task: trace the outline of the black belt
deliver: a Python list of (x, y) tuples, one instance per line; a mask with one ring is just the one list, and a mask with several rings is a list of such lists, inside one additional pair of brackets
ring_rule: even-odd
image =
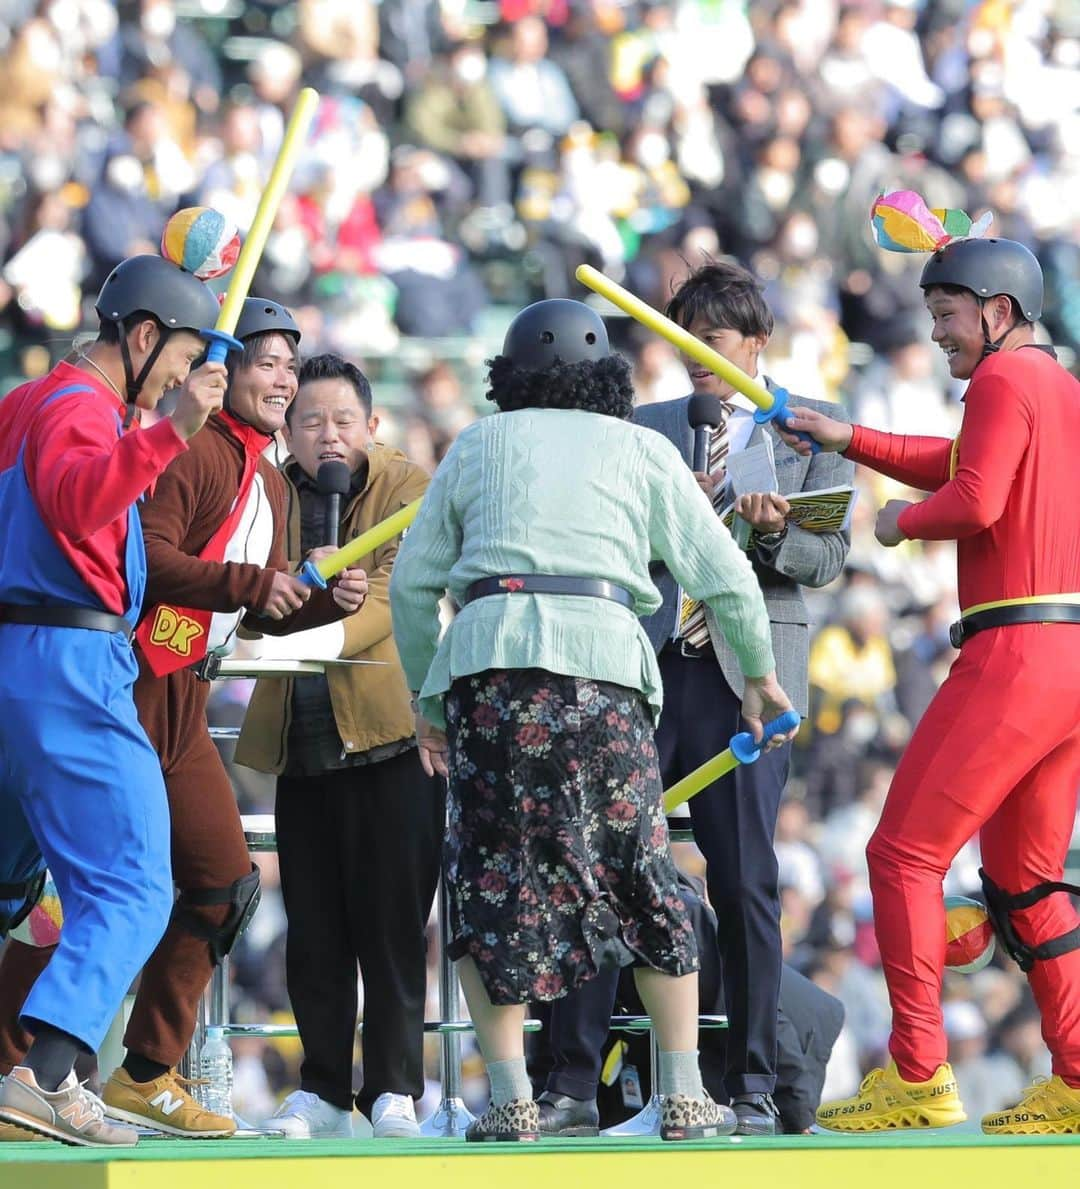
[(1080, 604), (1032, 603), (993, 608), (970, 614), (951, 624), (949, 631), (950, 641), (954, 648), (960, 648), (964, 641), (980, 631), (996, 627), (1035, 623), (1080, 623)]
[(716, 660), (716, 654), (710, 641), (701, 646), (695, 646), (683, 637), (677, 637), (666, 642), (661, 649), (663, 654), (673, 654), (686, 659), (711, 659)]
[(628, 590), (606, 580), (556, 575), (524, 574), (485, 578), (472, 583), (465, 593), (465, 604), (484, 597), (505, 594), (542, 594), (584, 596), (610, 600), (632, 610), (634, 601)]
[(76, 628), (123, 634), (126, 640), (130, 640), (134, 629), (124, 617), (91, 609), (72, 606), (49, 606), (1, 605), (0, 610), (0, 622), (40, 626)]

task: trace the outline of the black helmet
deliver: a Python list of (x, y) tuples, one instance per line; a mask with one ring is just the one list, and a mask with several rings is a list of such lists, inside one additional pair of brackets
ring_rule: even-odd
[(238, 321), (234, 331), (234, 337), (241, 340), (262, 333), (278, 332), (292, 337), (298, 344), (301, 338), (301, 331), (289, 310), (281, 304), (267, 299), (248, 297), (244, 301)]
[(587, 305), (572, 299), (548, 299), (529, 305), (513, 319), (506, 333), (502, 353), (517, 367), (528, 370), (544, 370), (556, 362), (571, 363), (602, 360), (610, 354), (607, 332), (602, 319)]
[(1014, 299), (1026, 321), (1033, 322), (1041, 318), (1043, 302), (1043, 274), (1037, 259), (1025, 246), (1013, 240), (998, 238), (968, 238), (954, 240), (938, 250), (930, 257), (923, 270), (919, 285), (925, 290), (933, 286), (952, 285), (967, 289), (983, 300), (1003, 293)]
[(113, 269), (102, 286), (94, 308), (102, 320), (118, 323), (137, 311), (144, 310), (155, 316), (169, 330), (182, 329), (197, 332), (214, 326), (220, 310), (216, 296), (204, 282), (161, 257), (154, 255), (140, 255), (124, 260)]
[[(130, 407), (124, 424), (126, 429), (134, 413), (134, 405), (149, 374), (172, 332), (180, 330), (197, 333), (215, 326), (220, 308), (215, 294), (201, 280), (161, 257), (147, 254), (128, 258), (116, 266), (102, 285), (95, 307), (101, 321), (117, 327), (126, 380), (126, 399)], [(139, 373), (135, 376), (127, 340), (121, 329), (123, 320), (139, 311), (145, 311), (154, 316), (164, 328), (147, 356)]]

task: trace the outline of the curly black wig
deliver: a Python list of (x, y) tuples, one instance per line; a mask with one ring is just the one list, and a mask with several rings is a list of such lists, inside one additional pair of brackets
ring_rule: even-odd
[(599, 360), (570, 363), (558, 362), (540, 371), (516, 367), (509, 357), (501, 354), (485, 362), (489, 369), (487, 399), (493, 401), (502, 413), (530, 408), (577, 410), (607, 415), (626, 420), (630, 419), (634, 405), (634, 393), (629, 362), (620, 355), (613, 354)]

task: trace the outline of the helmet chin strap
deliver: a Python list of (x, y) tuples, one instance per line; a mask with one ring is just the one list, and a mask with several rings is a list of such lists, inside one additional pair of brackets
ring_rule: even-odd
[(148, 376), (166, 343), (171, 331), (159, 323), (159, 338), (150, 351), (138, 375), (135, 375), (126, 333), (121, 322), (116, 322), (125, 377), (127, 408), (123, 424), (125, 430), (129, 427), (134, 417), (137, 399)]
[(980, 361), (993, 354), (999, 352), (1005, 339), (1018, 324), (1014, 321), (996, 340), (991, 338), (989, 326), (984, 313), (986, 299), (979, 299), (980, 319), (983, 332), (984, 343)]

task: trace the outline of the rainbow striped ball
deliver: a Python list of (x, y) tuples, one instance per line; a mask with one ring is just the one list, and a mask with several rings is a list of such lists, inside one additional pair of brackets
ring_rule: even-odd
[(58, 893), (50, 873), (47, 872), (45, 885), (39, 901), (24, 920), (9, 933), (11, 937), (29, 946), (44, 947), (55, 945), (59, 940), (63, 917), (63, 913)]
[(240, 237), (237, 227), (219, 212), (209, 207), (182, 208), (168, 220), (162, 235), (161, 256), (203, 280), (222, 276), (235, 265), (240, 251)]
[(995, 951), (995, 937), (986, 907), (981, 902), (958, 895), (945, 896), (946, 924), (946, 967), (953, 972), (973, 973), (983, 969), (990, 961)]

